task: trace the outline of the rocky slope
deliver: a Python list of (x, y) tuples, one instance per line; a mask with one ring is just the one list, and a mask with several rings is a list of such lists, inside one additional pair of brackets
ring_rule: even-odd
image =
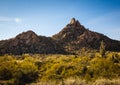
[(24, 32), (18, 35), (14, 38), (8, 40), (4, 40), (0, 41), (0, 54), (15, 54), (32, 53), (43, 53), (47, 54), (60, 53), (64, 54), (67, 53), (74, 53), (75, 51), (79, 51), (83, 48), (90, 49), (94, 49), (98, 50), (100, 45), (100, 42), (103, 41), (105, 42), (106, 46), (106, 50), (113, 51), (120, 51), (120, 41), (113, 40), (102, 34), (95, 32), (93, 32), (87, 29), (82, 25), (80, 24), (78, 20), (75, 20), (74, 18), (72, 19), (71, 19), (70, 23), (63, 28), (60, 32), (56, 34), (51, 37), (39, 36), (32, 31), (30, 31)]
[(36, 35), (33, 31), (26, 31), (28, 32), (24, 32), (18, 35), (14, 38), (9, 40), (1, 41), (0, 42), (0, 54), (7, 54), (5, 53), (10, 54), (16, 54), (31, 53), (43, 53), (48, 54), (53, 53), (51, 54), (58, 53), (63, 53), (63, 49), (59, 46), (57, 45), (55, 41), (51, 38), (50, 37), (40, 36)]
[(113, 40), (102, 34), (95, 32), (90, 31), (90, 30), (85, 28), (84, 26), (80, 24), (78, 20), (75, 20), (74, 18), (70, 20), (72, 21), (61, 30), (63, 31), (61, 31), (57, 34), (53, 35), (52, 38), (56, 40), (60, 45), (62, 45), (65, 50), (71, 52), (77, 51), (83, 48), (90, 49), (94, 49), (98, 50), (100, 46), (101, 41), (104, 41), (106, 45), (106, 50), (113, 51), (120, 51), (120, 41)]

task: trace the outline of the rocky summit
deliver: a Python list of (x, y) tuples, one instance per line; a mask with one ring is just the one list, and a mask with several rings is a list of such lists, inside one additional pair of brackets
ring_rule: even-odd
[(51, 54), (58, 54), (75, 53), (77, 51), (81, 51), (82, 48), (94, 50), (99, 50), (100, 45), (101, 41), (105, 41), (104, 42), (106, 46), (106, 50), (111, 51), (120, 51), (120, 41), (110, 39), (110, 38), (102, 34), (95, 32), (91, 31), (88, 29), (87, 29), (82, 25), (81, 25), (79, 21), (74, 18), (72, 18), (69, 24), (66, 25), (60, 32), (56, 34), (51, 37), (39, 36), (32, 31), (30, 31), (24, 32), (18, 35), (14, 38), (6, 40), (4, 40), (0, 41), (0, 54), (17, 54), (30, 53), (34, 53)]
[(91, 30), (85, 28), (84, 26), (80, 24), (78, 20), (75, 20), (75, 18), (72, 18), (69, 24), (65, 27), (58, 33), (52, 36), (52, 38), (56, 40), (62, 47), (63, 45), (64, 50), (69, 51), (67, 52), (72, 52), (81, 50), (83, 48), (90, 49), (94, 49), (99, 50), (100, 45), (101, 41), (104, 41), (106, 45), (106, 50), (113, 51), (120, 51), (120, 41), (110, 39), (110, 38), (102, 34), (96, 32), (90, 31)]

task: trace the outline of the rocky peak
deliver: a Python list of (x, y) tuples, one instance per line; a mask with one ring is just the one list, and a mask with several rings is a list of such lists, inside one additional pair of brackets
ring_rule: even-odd
[(16, 37), (16, 38), (23, 39), (29, 39), (38, 37), (37, 34), (36, 35), (33, 31), (29, 30), (30, 31), (24, 32), (22, 33), (17, 36)]
[(68, 40), (72, 40), (78, 38), (76, 37), (82, 34), (86, 31), (87, 31), (87, 29), (79, 23), (79, 21), (74, 18), (72, 18), (69, 24), (65, 25), (67, 26), (65, 27), (58, 33), (54, 35), (53, 36), (54, 39), (57, 39), (61, 41), (61, 39)]
[(76, 22), (75, 18), (72, 18), (70, 22), (71, 25), (75, 23)]
[(70, 22), (70, 25), (73, 26), (80, 26), (80, 25), (79, 21), (74, 18), (72, 18)]
[(15, 37), (14, 42), (13, 42), (15, 46), (18, 45), (20, 44), (18, 43), (23, 43), (29, 45), (27, 44), (38, 43), (39, 41), (39, 36), (36, 36), (38, 35), (34, 33), (34, 32), (30, 30), (26, 32), (23, 32)]

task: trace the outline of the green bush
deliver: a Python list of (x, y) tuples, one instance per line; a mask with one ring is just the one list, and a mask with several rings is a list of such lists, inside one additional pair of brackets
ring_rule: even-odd
[(17, 68), (16, 69), (14, 74), (13, 75), (14, 80), (15, 78), (15, 83), (18, 84), (22, 84), (22, 85), (26, 83), (29, 83), (36, 80), (38, 77), (38, 67), (33, 64), (32, 62), (24, 61), (20, 63), (19, 63)]
[(0, 56), (0, 80), (5, 81), (4, 83), (5, 83), (8, 85), (25, 85), (25, 84), (33, 82), (37, 80), (42, 82), (50, 80), (51, 81), (61, 82), (61, 81), (65, 83), (64, 80), (72, 77), (76, 79), (77, 78), (81, 80), (87, 80), (88, 82), (93, 81), (100, 78), (108, 79), (119, 78), (120, 72), (120, 54), (116, 52), (106, 52), (106, 58), (104, 58), (100, 57), (100, 54), (96, 52), (94, 55), (91, 55), (91, 53), (89, 53), (85, 55), (51, 55), (38, 55), (40, 54), (33, 55), (25, 54), (21, 56), (19, 54), (19, 57), (11, 56), (10, 55)]
[(93, 62), (92, 61), (89, 69), (89, 73), (90, 71), (93, 72), (93, 77), (95, 78), (102, 77), (107, 78), (118, 77), (117, 74), (119, 74), (117, 70), (120, 70), (116, 68), (119, 68), (117, 64), (116, 66), (113, 62), (106, 59), (100, 58), (102, 59), (97, 59), (97, 60)]
[(10, 61), (6, 62), (4, 62), (0, 63), (0, 80), (7, 80), (12, 78), (12, 76), (15, 64), (14, 63), (16, 62)]
[(25, 59), (23, 60), (19, 60), (11, 59), (7, 57), (8, 59), (4, 61), (3, 60), (7, 58), (3, 58), (1, 59), (2, 61), (0, 64), (0, 80), (8, 80), (8, 84), (23, 85), (27, 83), (29, 83), (35, 81), (38, 77), (38, 68), (35, 64), (35, 62), (34, 62), (29, 59), (30, 60)]

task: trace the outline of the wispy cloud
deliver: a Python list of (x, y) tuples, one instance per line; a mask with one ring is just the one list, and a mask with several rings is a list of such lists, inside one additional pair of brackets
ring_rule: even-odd
[(22, 19), (18, 18), (14, 18), (14, 20), (17, 24), (18, 23), (22, 21)]
[(23, 20), (20, 18), (14, 18), (4, 17), (0, 17), (0, 22), (12, 22), (19, 23)]

